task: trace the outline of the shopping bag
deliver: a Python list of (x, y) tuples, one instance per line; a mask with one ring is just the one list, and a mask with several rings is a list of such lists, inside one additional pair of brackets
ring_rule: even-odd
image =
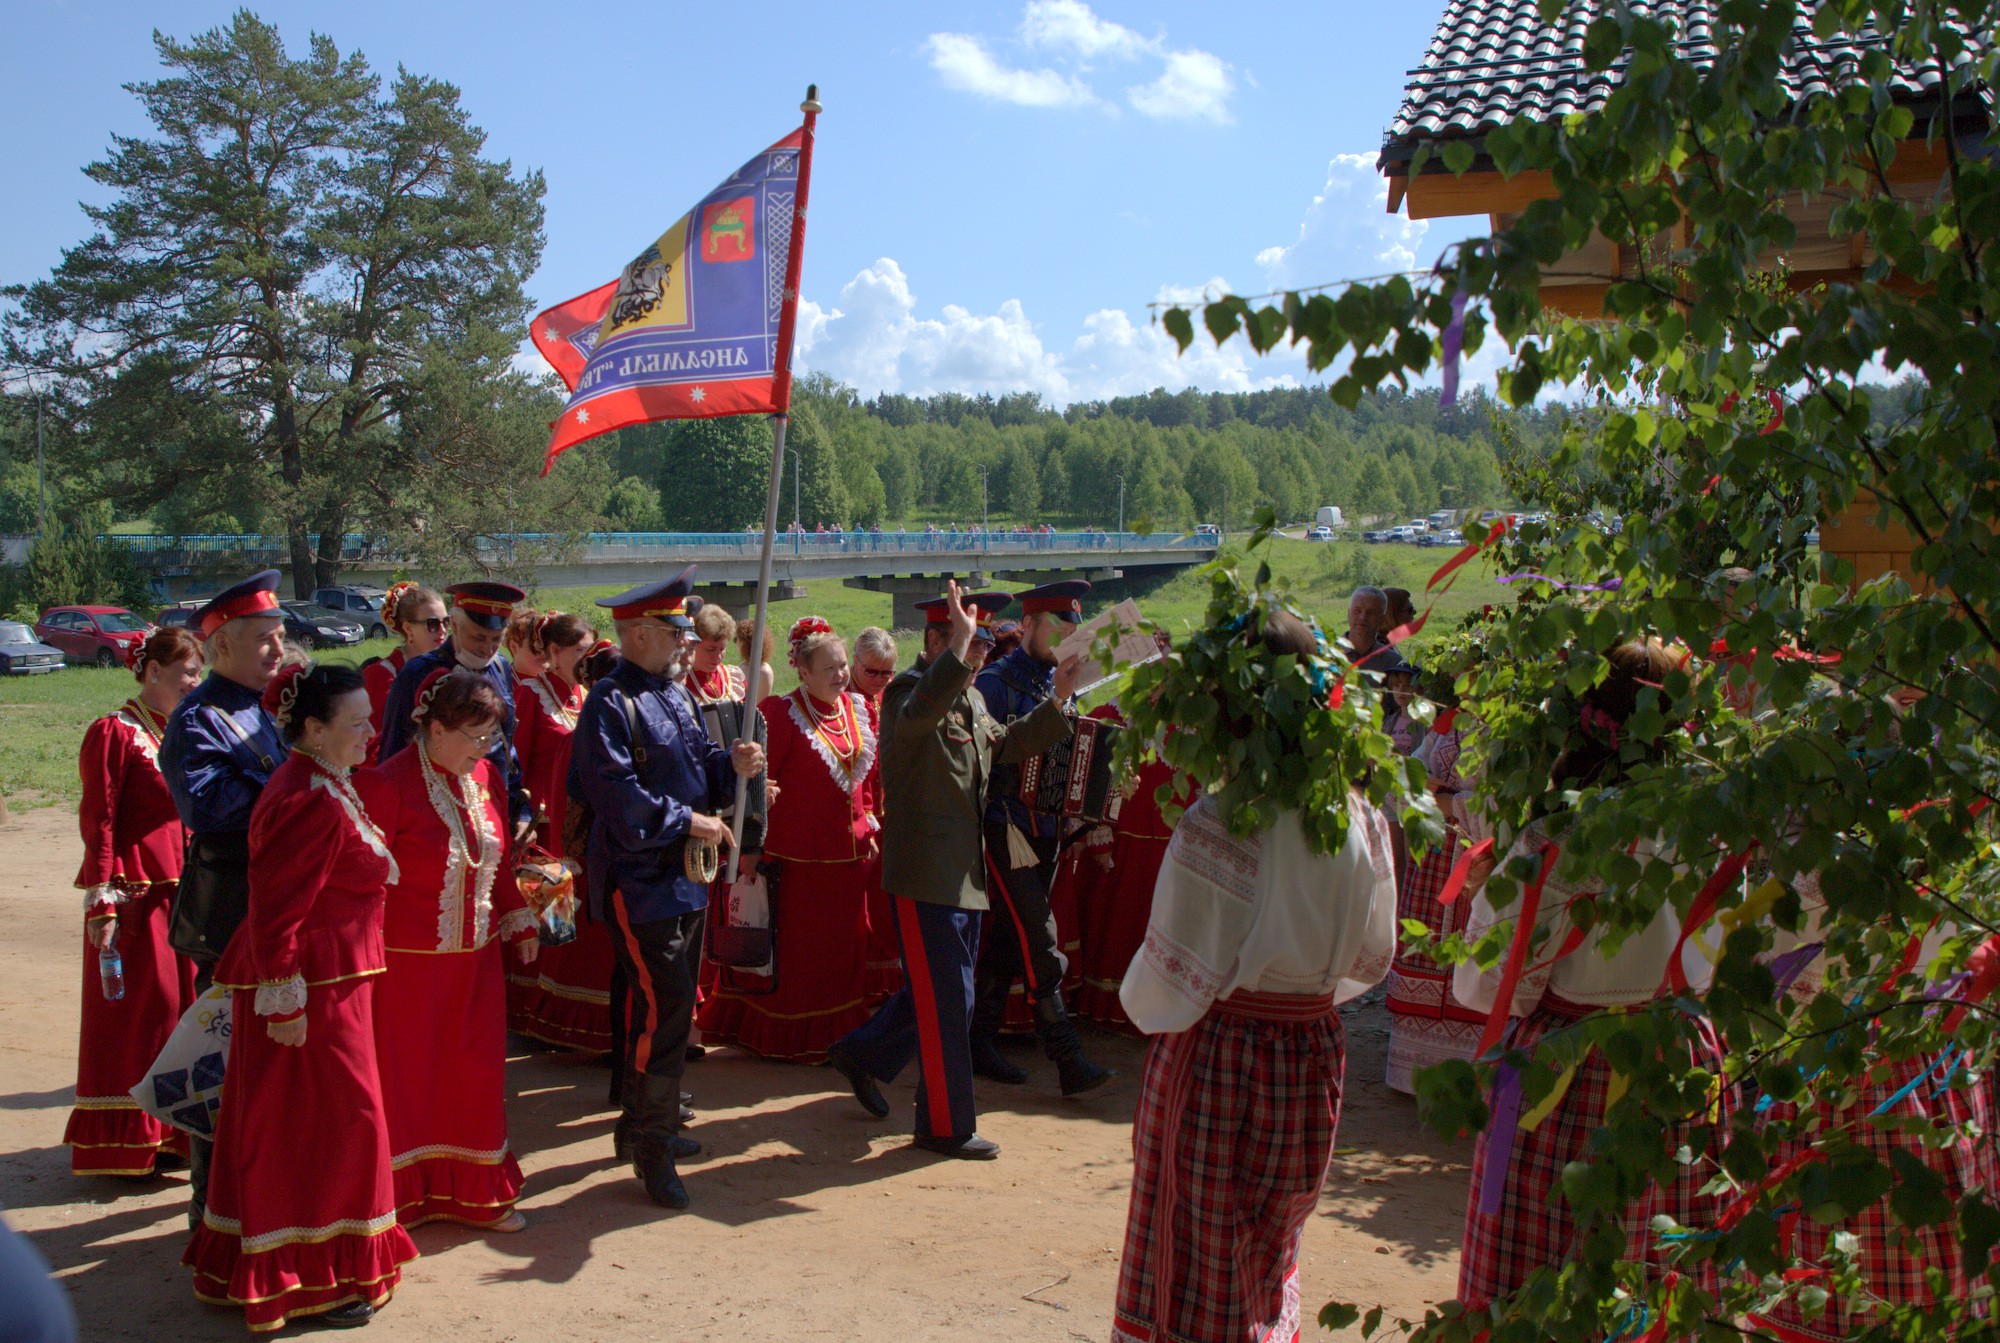
[(743, 875), (731, 886), (722, 905), (723, 917), (707, 930), (707, 956), (718, 964), (749, 974), (770, 977), (774, 970), (774, 940), (771, 914), (778, 876), (774, 863), (766, 859), (755, 873)]
[(130, 1090), (138, 1107), (160, 1121), (205, 1139), (213, 1137), (225, 1073), (231, 1028), (231, 990), (218, 986), (209, 988), (187, 1009), (143, 1079)]

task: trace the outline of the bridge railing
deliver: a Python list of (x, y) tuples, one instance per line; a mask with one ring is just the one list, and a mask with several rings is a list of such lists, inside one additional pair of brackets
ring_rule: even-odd
[[(777, 536), (778, 553), (818, 557), (860, 554), (928, 553), (965, 555), (1030, 554), (1040, 551), (1101, 551), (1114, 553), (1128, 549), (1212, 548), (1217, 538), (1200, 534), (1112, 532), (1092, 529), (1038, 533), (1003, 531), (898, 531), (782, 532)], [(592, 533), (583, 538), (587, 551), (672, 551), (755, 557), (760, 552), (760, 532), (710, 532)], [(103, 538), (124, 544), (140, 556), (164, 559), (202, 555), (284, 555), (289, 547), (284, 537), (252, 535), (130, 535)], [(392, 561), (397, 557), (380, 538), (351, 535), (343, 538), (341, 559), (349, 562)], [(503, 555), (522, 545), (553, 547), (570, 539), (553, 534), (498, 534), (483, 538), (484, 549)]]

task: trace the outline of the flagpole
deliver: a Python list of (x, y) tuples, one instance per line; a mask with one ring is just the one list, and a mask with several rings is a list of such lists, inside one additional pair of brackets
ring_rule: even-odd
[[(746, 728), (758, 694), (768, 610), (768, 604), (791, 387), (791, 358), (797, 307), (816, 118), (822, 107), (817, 98), (817, 85), (810, 85), (800, 110), (804, 113), (799, 170), (777, 344), (773, 386), (772, 445), (750, 651), (746, 661)], [(732, 841), (726, 881), (733, 884), (737, 878), (748, 807), (749, 779), (739, 775), (732, 824)]]

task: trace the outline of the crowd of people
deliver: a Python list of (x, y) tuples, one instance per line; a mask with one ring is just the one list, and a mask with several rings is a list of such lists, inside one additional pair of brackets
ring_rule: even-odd
[[(1388, 1086), (1408, 1093), (1422, 1068), (1472, 1055), (1496, 1010), (1523, 1048), (1592, 1014), (1651, 1002), (1673, 966), (1698, 989), (1707, 969), (1670, 910), (1614, 947), (1568, 918), (1588, 895), (1559, 871), (1566, 790), (1617, 781), (1641, 686), (1660, 684), (1680, 660), (1657, 642), (1616, 648), (1551, 774), (1547, 803), (1498, 860), (1538, 868), (1539, 920), (1558, 951), (1519, 976), (1437, 963), (1404, 928), (1473, 938), (1513, 915), (1484, 892), (1496, 863), (1461, 753), (1476, 723), (1414, 711), (1419, 696), (1450, 697), (1396, 647), (1414, 617), (1408, 592), (1358, 589), (1337, 647), (1283, 609), (1236, 627), (1253, 678), (1282, 666), (1348, 664), (1381, 686), (1389, 737), (1423, 763), (1448, 829), (1443, 842), (1412, 853), (1391, 817), (1352, 791), (1344, 847), (1320, 854), (1293, 813), (1245, 839), (1211, 794), (1180, 787), (1166, 764), (1149, 763), (1105, 816), (1065, 819), (1022, 776), (1078, 732), (1080, 661), (1055, 652), (1081, 619), (1086, 582), (934, 598), (910, 668), (888, 632), (799, 619), (782, 640), (797, 685), (775, 694), (777, 640), (694, 595), (694, 570), (606, 599), (612, 640), (578, 614), (524, 611), (522, 591), (495, 581), (392, 589), (383, 614), (402, 646), (362, 669), (306, 662), (284, 643), (272, 571), (247, 579), (141, 647), (135, 697), (91, 727), (82, 747), (86, 977), (76, 1103), (67, 1134), (77, 1174), (140, 1177), (181, 1159), (191, 1166), (189, 1264), (200, 1299), (240, 1308), (255, 1331), (303, 1317), (360, 1325), (391, 1297), (419, 1224), (442, 1219), (505, 1234), (525, 1225), (504, 1102), (507, 1031), (606, 1059), (618, 1154), (661, 1207), (689, 1206), (678, 1164), (700, 1153), (685, 1067), (714, 1045), (836, 1070), (870, 1116), (892, 1113), (881, 1086), (916, 1064), (913, 1146), (948, 1158), (993, 1159), (1000, 1148), (979, 1133), (974, 1077), (1018, 1087), (1030, 1078), (999, 1044), (1009, 1030), (1033, 1032), (1064, 1096), (1089, 1094), (1116, 1075), (1088, 1057), (1077, 1019), (1152, 1036), (1134, 1122), (1134, 1169), (1113, 1340), (1292, 1338), (1299, 1328), (1298, 1245), (1331, 1163), (1345, 1065), (1338, 1004), (1388, 980)], [(1593, 1052), (1528, 1122), (1497, 1104), (1474, 1152), (1457, 1298), (1480, 1310), (1571, 1250), (1577, 1230), (1555, 1188), (1603, 1123), (1620, 1081)], [(213, 984), (232, 994), (235, 1022), (213, 1144), (157, 1121), (129, 1097), (184, 1011)], [(1955, 1243), (1893, 1239), (1885, 1219), (1860, 1226), (1869, 1291), (1920, 1300), (1927, 1267), (1962, 1285)], [(1912, 1089), (1900, 1073), (1822, 1105), (1831, 1124), (1880, 1108), (1992, 1127), (1986, 1088)], [(1630, 1259), (1664, 1264), (1651, 1219), (1712, 1220), (1713, 1155), (1685, 1162), (1630, 1210)], [(1872, 1125), (1873, 1139), (1927, 1165), (1950, 1197), (2000, 1176), (1971, 1137), (1942, 1147)], [(570, 873), (588, 899), (571, 938), (554, 934), (515, 869)], [(1839, 1336), (1801, 1313), (1758, 1322), (1784, 1339)], [(1709, 1034), (1684, 1062), (1719, 1073), (1724, 1042)], [(100, 953), (123, 954), (122, 995), (100, 986)], [(1734, 1096), (1689, 1126), (1726, 1126)]]

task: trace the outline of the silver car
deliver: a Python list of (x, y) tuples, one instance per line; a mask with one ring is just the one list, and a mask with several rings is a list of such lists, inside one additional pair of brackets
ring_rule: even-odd
[(58, 671), (64, 666), (64, 655), (59, 649), (37, 641), (29, 626), (15, 622), (0, 622), (0, 675), (32, 675)]

